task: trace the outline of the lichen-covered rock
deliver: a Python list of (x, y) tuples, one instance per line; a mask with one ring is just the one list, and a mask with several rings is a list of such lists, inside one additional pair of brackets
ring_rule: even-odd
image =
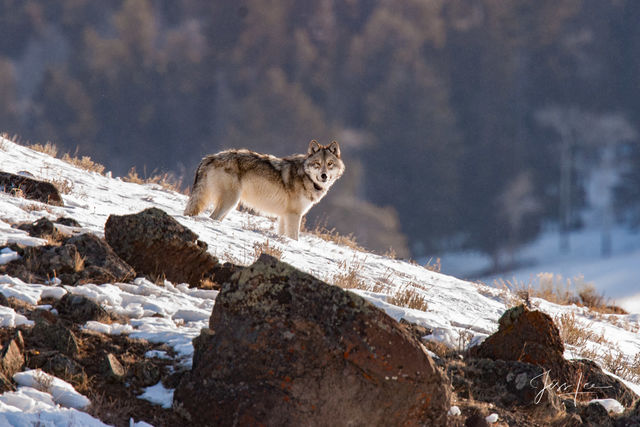
[(44, 316), (36, 319), (36, 324), (29, 333), (30, 342), (44, 349), (55, 350), (63, 353), (68, 356), (74, 357), (80, 352), (80, 343), (78, 339), (71, 329), (65, 326), (61, 323), (57, 321), (47, 320)]
[(136, 269), (138, 273), (148, 275), (152, 280), (167, 279), (175, 283), (187, 283), (193, 286), (198, 286), (205, 280), (216, 281), (215, 274), (221, 267), (215, 257), (208, 253), (206, 244), (198, 240), (197, 235), (160, 209), (150, 208), (139, 213), (130, 215), (110, 215), (105, 225), (105, 237), (107, 241), (120, 257)]
[(23, 223), (18, 225), (17, 228), (21, 230), (27, 231), (29, 235), (34, 237), (45, 238), (49, 237), (55, 240), (61, 240), (70, 237), (62, 232), (55, 226), (53, 222), (44, 217), (43, 217), (32, 223)]
[(108, 245), (106, 241), (91, 233), (85, 233), (71, 238), (67, 240), (67, 244), (74, 245), (82, 258), (85, 274), (81, 274), (75, 284), (92, 283), (101, 283), (124, 282), (135, 278), (136, 272), (129, 264), (119, 257), (113, 249)]
[(63, 206), (63, 201), (57, 188), (51, 183), (34, 179), (26, 176), (13, 174), (5, 172), (0, 172), (0, 191), (12, 194), (12, 195), (42, 202), (57, 206)]
[(29, 283), (39, 283), (56, 278), (60, 279), (64, 284), (74, 285), (88, 283), (97, 284), (128, 281), (135, 277), (135, 271), (114, 252), (104, 240), (91, 233), (85, 233), (64, 240), (64, 243), (59, 246), (51, 245), (32, 247), (20, 247), (16, 248), (22, 258), (0, 266), (0, 273), (5, 273), (23, 280)]
[[(567, 391), (577, 387), (580, 399), (612, 398), (627, 406), (631, 405), (638, 397), (620, 381), (603, 373), (595, 363), (587, 360), (577, 360), (567, 361), (564, 357), (564, 347), (558, 329), (550, 317), (540, 311), (531, 311), (522, 306), (518, 306), (506, 311), (499, 321), (499, 330), (479, 345), (471, 348), (469, 352), (471, 357), (524, 362), (539, 366), (546, 370), (548, 382), (567, 385)], [(586, 383), (590, 386), (588, 390), (584, 389)]]
[(447, 377), (435, 365), (421, 344), (413, 335), (383, 312), (355, 294), (325, 283), (269, 256), (263, 255), (254, 264), (235, 274), (218, 294), (209, 325), (194, 342), (195, 351), (192, 371), (183, 377), (175, 393), (174, 406), (198, 425), (362, 425), (446, 425), (450, 394)]
[(56, 302), (55, 307), (60, 316), (67, 318), (75, 323), (82, 324), (90, 320), (103, 322), (112, 320), (112, 316), (103, 308), (98, 304), (91, 300), (81, 295), (77, 295), (66, 293), (60, 300)]
[(514, 361), (483, 359), (468, 359), (461, 360), (452, 360), (447, 363), (447, 373), (458, 396), (469, 401), (478, 401), (490, 403), (513, 412), (518, 411), (531, 417), (551, 421), (566, 417), (564, 406), (554, 389), (547, 389), (543, 387), (544, 368), (531, 364)]

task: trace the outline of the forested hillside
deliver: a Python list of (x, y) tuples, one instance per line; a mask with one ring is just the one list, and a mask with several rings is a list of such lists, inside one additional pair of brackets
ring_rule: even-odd
[(201, 156), (224, 148), (244, 147), (281, 156), (302, 151), (312, 137), (325, 143), (336, 138), (342, 145), (348, 173), (313, 214), (345, 232), (354, 231), (364, 244), (381, 250), (391, 244), (401, 256), (418, 256), (449, 247), (473, 247), (496, 256), (535, 236), (544, 220), (556, 221), (564, 229), (580, 225), (579, 208), (590, 202), (587, 189), (594, 171), (611, 171), (604, 193), (617, 196), (596, 206), (609, 221), (616, 204), (620, 219), (638, 222), (640, 167), (637, 136), (640, 120), (640, 2), (634, 1), (531, 0), (511, 2), (452, 0), (317, 0), (216, 0), (36, 1), (0, 0), (0, 130), (33, 142), (54, 141), (60, 148), (92, 157), (120, 176), (136, 165), (139, 171), (171, 171), (188, 183)]

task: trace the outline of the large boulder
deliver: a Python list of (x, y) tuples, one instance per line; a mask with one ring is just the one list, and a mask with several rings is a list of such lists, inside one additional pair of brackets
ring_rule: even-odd
[(149, 276), (152, 280), (167, 279), (175, 283), (187, 283), (193, 286), (199, 286), (205, 281), (220, 281), (216, 274), (223, 275), (228, 270), (219, 264), (217, 258), (208, 253), (206, 244), (198, 240), (198, 235), (182, 225), (162, 210), (155, 208), (150, 208), (136, 214), (126, 215), (110, 215), (105, 225), (105, 239), (121, 258), (134, 267), (137, 272)]
[(193, 370), (184, 376), (175, 392), (174, 406), (197, 425), (347, 425), (358, 426), (381, 425), (446, 425), (451, 393), (446, 375), (438, 369), (418, 339), (382, 311), (355, 294), (325, 283), (267, 255), (262, 255), (254, 264), (237, 273), (224, 285), (216, 300), (209, 325), (194, 342)]
[(35, 200), (57, 206), (63, 206), (63, 201), (57, 188), (51, 183), (34, 179), (23, 175), (18, 175), (5, 172), (0, 172), (0, 190), (16, 196), (23, 197), (27, 199)]
[(604, 373), (594, 362), (587, 360), (566, 360), (563, 355), (564, 347), (557, 327), (548, 315), (539, 311), (531, 311), (521, 305), (505, 311), (499, 322), (499, 330), (477, 346), (471, 348), (469, 352), (471, 357), (484, 358), (495, 360), (518, 361), (532, 364), (544, 368), (545, 375), (538, 379), (540, 387), (550, 387), (557, 388), (562, 385), (560, 392), (585, 400), (610, 398), (615, 399), (627, 407), (632, 405), (638, 397), (620, 381)]

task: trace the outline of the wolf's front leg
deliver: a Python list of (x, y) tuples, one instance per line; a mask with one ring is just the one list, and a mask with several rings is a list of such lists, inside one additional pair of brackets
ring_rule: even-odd
[(288, 214), (284, 214), (281, 218), (281, 225), (284, 229), (284, 235), (293, 239), (298, 240), (299, 232), (301, 221), (302, 215), (295, 213)]

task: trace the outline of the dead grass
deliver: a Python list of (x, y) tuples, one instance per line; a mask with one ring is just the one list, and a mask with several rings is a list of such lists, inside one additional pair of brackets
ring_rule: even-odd
[(56, 157), (58, 153), (58, 149), (56, 145), (50, 142), (46, 142), (43, 146), (43, 144), (37, 144), (39, 143), (28, 145), (28, 148), (51, 156), (52, 157)]
[(34, 379), (36, 383), (35, 388), (43, 392), (49, 393), (52, 385), (53, 385), (53, 377), (40, 370), (34, 374)]
[(398, 291), (387, 300), (389, 303), (397, 306), (409, 308), (423, 311), (427, 311), (428, 305), (425, 299), (415, 288), (412, 284), (408, 284), (402, 289)]
[(60, 179), (55, 179), (48, 181), (52, 184), (57, 188), (60, 193), (65, 194), (69, 194), (73, 191), (74, 186), (72, 182), (68, 180), (63, 178), (58, 178)]
[(283, 253), (282, 249), (270, 243), (268, 239), (264, 242), (255, 242), (253, 245), (254, 251), (254, 255), (256, 259), (262, 254), (267, 254), (272, 256), (280, 260)]
[(129, 418), (134, 412), (136, 408), (132, 403), (125, 399), (116, 399), (100, 392), (94, 392), (89, 395), (91, 402), (91, 406), (88, 408), (87, 413), (107, 424), (114, 425), (118, 425), (121, 421), (121, 420)]
[[(78, 157), (77, 150), (74, 154), (66, 153), (60, 159), (75, 166), (88, 171), (96, 172), (100, 174), (104, 174), (105, 166), (92, 160), (89, 156), (84, 156)], [(58, 148), (53, 142), (47, 142), (43, 145), (38, 143), (32, 144), (23, 144), (31, 149), (48, 155), (55, 158), (58, 157)]]
[(183, 183), (182, 178), (177, 177), (171, 173), (156, 173), (152, 172), (150, 176), (144, 178), (139, 175), (136, 170), (135, 166), (131, 168), (126, 176), (121, 179), (124, 181), (139, 184), (156, 184), (167, 190), (176, 192), (186, 194), (186, 191), (183, 187)]
[(578, 276), (571, 279), (564, 279), (561, 275), (557, 275), (550, 273), (539, 273), (536, 277), (528, 283), (499, 279), (494, 282), (495, 287), (503, 289), (508, 291), (515, 295), (519, 300), (528, 304), (531, 298), (540, 298), (561, 305), (569, 305), (574, 304), (581, 307), (586, 307), (595, 312), (606, 314), (627, 314), (625, 310), (610, 303), (605, 297), (598, 293), (593, 284), (586, 282), (582, 276)]
[(30, 203), (26, 204), (21, 204), (20, 207), (23, 210), (27, 212), (40, 211), (45, 211), (51, 214), (53, 214), (54, 213), (52, 209), (48, 206), (44, 204)]
[(593, 331), (594, 324), (592, 323), (585, 325), (580, 322), (576, 319), (575, 313), (571, 312), (572, 313), (565, 313), (555, 318), (555, 322), (559, 329), (561, 338), (565, 344), (571, 345), (577, 347), (584, 347), (589, 341), (600, 344), (606, 343), (603, 332), (599, 335)]
[(301, 227), (304, 231), (314, 235), (324, 240), (359, 251), (366, 251), (357, 242), (353, 234), (351, 233), (345, 236), (338, 233), (335, 228), (328, 229), (326, 225), (318, 224), (311, 230), (306, 229), (306, 222)]
[(75, 166), (82, 169), (100, 174), (104, 174), (105, 166), (99, 163), (95, 162), (88, 156), (84, 156), (78, 157), (74, 154), (73, 156), (66, 152), (61, 159), (62, 160)]

